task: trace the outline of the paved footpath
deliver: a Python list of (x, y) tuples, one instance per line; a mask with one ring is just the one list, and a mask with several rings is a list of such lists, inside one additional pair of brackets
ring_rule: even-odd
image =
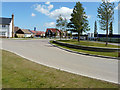
[[(113, 45), (115, 45), (120, 46), (120, 43), (109, 43), (108, 41), (108, 44)], [(101, 43), (102, 44), (106, 44), (106, 42), (94, 41), (90, 41), (92, 42)]]
[(51, 67), (59, 69), (70, 72), (89, 77), (94, 78), (111, 82), (116, 83), (118, 83), (118, 60), (114, 59), (110, 59), (95, 57), (83, 55), (80, 55), (68, 52), (60, 49), (56, 47), (54, 47), (47, 42), (50, 40), (46, 39), (48, 40), (43, 39), (45, 40), (13, 40), (3, 39), (2, 42), (2, 48), (16, 53), (28, 59), (41, 64)]

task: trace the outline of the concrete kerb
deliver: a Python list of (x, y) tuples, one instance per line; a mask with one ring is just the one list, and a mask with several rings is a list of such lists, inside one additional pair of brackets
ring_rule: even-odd
[(78, 52), (67, 49), (63, 48), (49, 42), (47, 42), (53, 46), (66, 51), (73, 53), (84, 55), (97, 57), (103, 58), (112, 59), (119, 60), (118, 57), (112, 57), (99, 55), (95, 55), (86, 53)]

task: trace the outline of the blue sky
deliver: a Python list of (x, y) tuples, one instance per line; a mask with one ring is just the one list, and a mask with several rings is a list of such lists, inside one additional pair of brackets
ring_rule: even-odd
[[(76, 3), (77, 2), (3, 2), (2, 5), (2, 17), (11, 17), (12, 13), (15, 15), (15, 26), (17, 26), (24, 29), (29, 29), (33, 30), (34, 27), (36, 27), (38, 31), (46, 31), (46, 28), (54, 28), (55, 26), (56, 19), (59, 14), (61, 14), (69, 20), (70, 16), (71, 12), (72, 14), (72, 9), (73, 9)], [(82, 3), (86, 13), (88, 17), (89, 25), (91, 30), (88, 32), (94, 32), (94, 24), (95, 20), (98, 20), (97, 15), (97, 7), (99, 7), (100, 3), (101, 2), (80, 2)], [(113, 25), (114, 33), (118, 33), (118, 11), (116, 7), (118, 6), (118, 3), (116, 1), (115, 6), (114, 22)], [(98, 29), (98, 33), (105, 33), (105, 31), (100, 30), (99, 26), (99, 22), (97, 22)]]

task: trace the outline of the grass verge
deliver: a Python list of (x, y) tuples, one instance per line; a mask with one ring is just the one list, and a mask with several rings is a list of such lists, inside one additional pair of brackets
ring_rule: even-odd
[(116, 45), (112, 45), (108, 44), (106, 47), (105, 44), (97, 42), (86, 41), (82, 41), (78, 42), (79, 41), (75, 40), (71, 39), (73, 40), (57, 40), (61, 42), (68, 43), (78, 45), (88, 46), (99, 47), (112, 48), (120, 48), (120, 47), (119, 47)]
[(118, 52), (100, 52), (90, 51), (77, 49), (70, 48), (65, 46), (61, 46), (61, 45), (53, 43), (53, 41), (50, 41), (50, 43), (55, 44), (57, 46), (67, 49), (78, 52), (90, 54), (94, 55), (98, 55), (107, 56), (114, 57), (118, 57)]
[(98, 80), (85, 77), (78, 75), (73, 74), (58, 70), (41, 65), (30, 61), (19, 56), (15, 54), (3, 50), (2, 53), (2, 84), (3, 88), (118, 88), (118, 85), (111, 83), (106, 82)]

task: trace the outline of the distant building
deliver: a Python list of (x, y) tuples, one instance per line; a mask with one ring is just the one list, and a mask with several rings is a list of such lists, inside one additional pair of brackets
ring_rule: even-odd
[(27, 29), (20, 29), (16, 31), (17, 38), (18, 37), (22, 38), (25, 37), (32, 37), (33, 34)]
[(2, 18), (4, 17), (0, 18), (0, 37), (6, 37), (7, 38), (14, 37), (14, 15), (12, 13), (12, 18)]
[(34, 31), (36, 31), (36, 27), (34, 27)]
[(28, 30), (32, 33), (32, 37), (35, 37), (36, 33), (36, 31), (32, 30)]
[(36, 31), (36, 35), (34, 36), (39, 37), (45, 37), (45, 32), (43, 31)]
[(17, 30), (18, 31), (20, 28), (16, 26), (15, 25), (14, 30), (15, 34)]
[(45, 35), (46, 33), (46, 37), (59, 37), (60, 35), (60, 33), (61, 31), (55, 28), (47, 28), (46, 31)]
[[(115, 38), (120, 38), (120, 34), (113, 34), (112, 36), (108, 35), (108, 37)], [(101, 38), (106, 37), (106, 34), (98, 34), (98, 38)]]
[(94, 37), (94, 33), (88, 33), (87, 32), (88, 38), (93, 38)]

